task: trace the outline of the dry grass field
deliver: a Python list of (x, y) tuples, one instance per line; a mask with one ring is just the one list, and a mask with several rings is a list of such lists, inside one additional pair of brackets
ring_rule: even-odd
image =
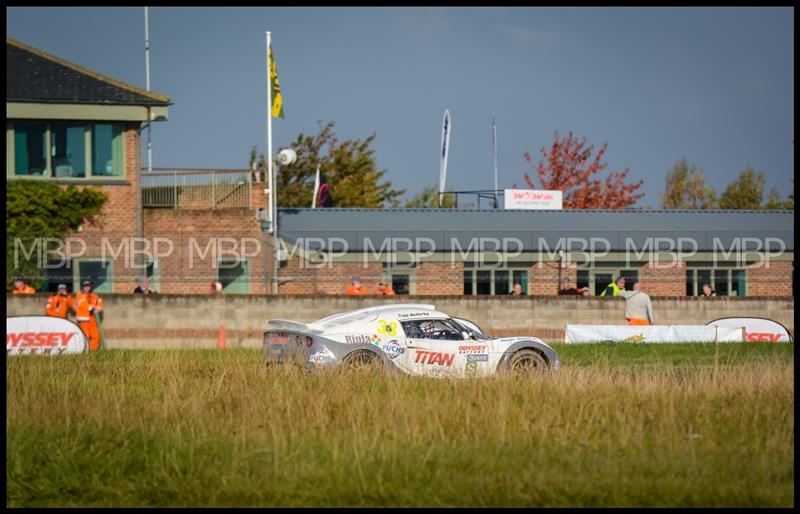
[(7, 358), (7, 506), (670, 506), (789, 507), (794, 505), (794, 345), (558, 345), (562, 369), (555, 375), (525, 380), (502, 378), (462, 381), (393, 376), (322, 374), (306, 376), (291, 370), (266, 369), (255, 350), (111, 351), (89, 356)]

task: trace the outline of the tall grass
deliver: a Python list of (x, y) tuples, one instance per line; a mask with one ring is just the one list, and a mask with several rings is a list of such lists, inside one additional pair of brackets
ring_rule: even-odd
[(97, 355), (53, 358), (27, 357), (7, 359), (7, 503), (13, 506), (793, 506), (794, 349), (792, 345), (615, 345), (559, 346), (563, 368), (556, 374), (536, 379), (441, 380), (400, 376), (318, 374), (308, 376), (291, 369), (267, 369), (256, 351), (112, 351)]

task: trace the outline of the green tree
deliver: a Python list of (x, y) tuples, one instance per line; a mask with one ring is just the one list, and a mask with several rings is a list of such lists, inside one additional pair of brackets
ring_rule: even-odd
[(7, 222), (7, 290), (11, 290), (14, 275), (24, 275), (38, 291), (43, 287), (43, 271), (39, 266), (36, 252), (27, 253), (33, 248), (37, 238), (63, 238), (69, 231), (77, 229), (85, 220), (90, 219), (100, 213), (108, 195), (96, 188), (88, 187), (81, 190), (72, 185), (62, 189), (57, 183), (25, 180), (7, 180), (7, 202), (6, 206)]
[(739, 175), (736, 180), (729, 184), (720, 198), (719, 207), (723, 209), (754, 210), (758, 210), (762, 208), (762, 203), (764, 192), (765, 182), (765, 178), (764, 174), (755, 170), (748, 166)]
[[(364, 140), (348, 139), (340, 142), (335, 135), (334, 122), (329, 122), (323, 126), (319, 123), (319, 132), (314, 135), (299, 134), (289, 146), (297, 152), (297, 161), (291, 165), (280, 166), (276, 173), (278, 207), (311, 207), (316, 170), (318, 165), (328, 182), (333, 200), (333, 207), (358, 207), (381, 208), (387, 203), (394, 207), (399, 205), (399, 197), (406, 191), (393, 189), (391, 182), (382, 180), (387, 170), (379, 170), (375, 158), (375, 151), (371, 146), (376, 136), (375, 132)], [(266, 172), (266, 161), (261, 153), (257, 165), (258, 169)], [(250, 152), (250, 168), (256, 162), (255, 147)]]
[(661, 194), (661, 207), (668, 209), (710, 209), (715, 207), (717, 203), (716, 193), (712, 187), (706, 184), (706, 180), (701, 168), (687, 162), (685, 158), (678, 159), (672, 169), (667, 172), (666, 179), (665, 192)]
[[(434, 185), (426, 187), (418, 194), (405, 203), (405, 208), (438, 208), (438, 188)], [(455, 199), (453, 194), (445, 194), (442, 200), (442, 208), (453, 208), (455, 205)]]

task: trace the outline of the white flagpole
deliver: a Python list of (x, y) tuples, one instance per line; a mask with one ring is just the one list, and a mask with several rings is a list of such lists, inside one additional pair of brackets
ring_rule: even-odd
[(272, 274), (272, 284), (273, 294), (278, 294), (278, 271), (276, 263), (278, 263), (277, 232), (275, 211), (277, 202), (275, 192), (274, 168), (273, 164), (272, 145), (272, 108), (271, 85), (271, 62), (270, 58), (271, 32), (267, 30), (266, 35), (267, 71), (267, 97), (268, 101), (267, 108), (267, 164), (268, 168), (269, 210), (269, 231), (272, 236), (272, 251), (274, 256)]
[(320, 184), (319, 185), (320, 179), (320, 166), (319, 163), (316, 169), (316, 173), (314, 189), (312, 203), (312, 209), (317, 207), (316, 206), (317, 197), (318, 193)]
[(493, 150), (494, 172), (494, 207), (498, 209), (498, 177), (497, 154), (496, 129), (495, 119), (495, 115), (493, 112), (492, 125), (492, 132)]
[[(149, 18), (148, 7), (144, 6), (145, 14), (145, 40), (146, 62), (146, 88), (149, 93), (150, 90), (150, 71), (149, 48)], [(151, 133), (151, 124), (152, 120), (148, 120), (147, 125), (147, 144), (148, 166), (148, 172), (152, 174), (152, 156)]]

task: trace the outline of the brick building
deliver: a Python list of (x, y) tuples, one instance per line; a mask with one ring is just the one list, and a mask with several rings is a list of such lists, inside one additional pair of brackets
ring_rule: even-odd
[[(264, 219), (267, 197), (263, 178), (248, 170), (158, 169), (145, 173), (141, 165), (140, 133), (145, 123), (167, 118), (170, 98), (119, 81), (7, 38), (7, 180), (50, 180), (63, 185), (98, 186), (111, 197), (100, 216), (66, 238), (81, 244), (65, 247), (63, 260), (44, 269), (46, 288), (53, 291), (60, 281), (75, 289), (83, 278), (92, 278), (100, 292), (131, 293), (138, 276), (147, 276), (153, 288), (163, 293), (207, 294), (211, 280), (221, 280), (226, 294), (269, 294), (276, 284), (279, 294), (341, 294), (353, 276), (359, 276), (371, 294), (379, 280), (389, 281), (400, 295), (506, 295), (517, 281), (528, 295), (556, 295), (562, 278), (597, 295), (617, 275), (636, 279), (654, 296), (697, 296), (704, 282), (711, 282), (720, 296), (793, 296), (793, 212), (741, 211), (521, 211), (461, 209), (278, 209), (279, 267), (274, 271), (272, 241)], [(141, 247), (133, 243), (141, 235)]]

